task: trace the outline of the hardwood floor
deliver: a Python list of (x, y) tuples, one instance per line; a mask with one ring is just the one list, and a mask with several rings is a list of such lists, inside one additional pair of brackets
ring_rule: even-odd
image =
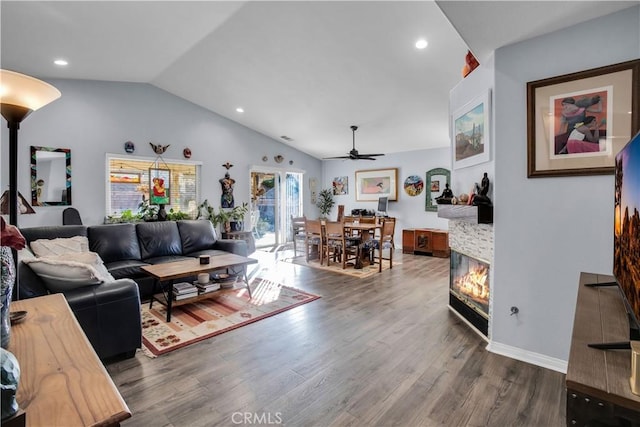
[(393, 258), (403, 263), (370, 279), (358, 279), (283, 262), (268, 262), (283, 253), (260, 253), (261, 262), (257, 274), (320, 295), (321, 299), (213, 338), (153, 359), (138, 353), (135, 358), (107, 364), (107, 369), (134, 415), (123, 426), (215, 426), (283, 424), (289, 426), (564, 426), (565, 419), (564, 375), (487, 352), (483, 340), (447, 308), (449, 259), (401, 254), (398, 250)]

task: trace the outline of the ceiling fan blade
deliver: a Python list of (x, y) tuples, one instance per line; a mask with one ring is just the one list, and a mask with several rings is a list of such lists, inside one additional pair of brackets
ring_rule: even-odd
[(360, 156), (374, 157), (379, 156), (383, 156), (386, 154), (360, 154)]
[(349, 159), (352, 157), (350, 156), (339, 156), (335, 157), (329, 157), (323, 158), (323, 160), (332, 159)]
[(369, 157), (365, 155), (361, 155), (356, 159), (353, 160), (375, 160), (377, 159), (373, 157)]

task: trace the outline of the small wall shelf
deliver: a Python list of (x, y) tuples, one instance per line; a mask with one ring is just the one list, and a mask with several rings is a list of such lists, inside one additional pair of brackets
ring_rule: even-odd
[(493, 206), (483, 205), (476, 206), (466, 205), (452, 205), (440, 204), (438, 207), (438, 217), (442, 218), (459, 220), (479, 224), (493, 224)]

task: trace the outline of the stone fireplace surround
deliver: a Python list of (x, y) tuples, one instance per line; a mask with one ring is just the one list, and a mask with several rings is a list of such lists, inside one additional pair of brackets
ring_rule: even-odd
[[(468, 256), (482, 261), (492, 266), (493, 264), (493, 251), (494, 247), (493, 230), (493, 224), (479, 224), (463, 220), (449, 219), (449, 245), (451, 249)], [(491, 328), (492, 300), (493, 292), (491, 292), (489, 298), (489, 324), (488, 333), (486, 336), (474, 326), (465, 318), (463, 313), (459, 312), (455, 307), (450, 306), (453, 312), (460, 316), (475, 330), (484, 338), (488, 340)], [(491, 269), (489, 279), (491, 284), (493, 281), (493, 269)]]

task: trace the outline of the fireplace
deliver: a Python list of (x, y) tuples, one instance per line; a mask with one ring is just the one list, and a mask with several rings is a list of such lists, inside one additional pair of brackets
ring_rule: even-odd
[(452, 249), (450, 260), (450, 306), (486, 337), (488, 333), (488, 328), (490, 293), (490, 265), (483, 261), (464, 254)]

